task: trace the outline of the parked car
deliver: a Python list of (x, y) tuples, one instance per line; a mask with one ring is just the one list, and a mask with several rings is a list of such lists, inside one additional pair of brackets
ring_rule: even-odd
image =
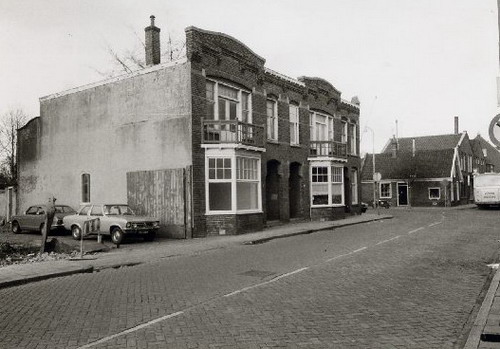
[[(41, 232), (45, 223), (46, 215), (46, 205), (44, 204), (30, 206), (23, 215), (16, 215), (11, 218), (11, 224), (12, 232), (17, 234), (23, 231), (37, 231)], [(51, 231), (54, 230), (64, 229), (63, 217), (74, 214), (77, 212), (71, 207), (66, 205), (55, 205), (55, 216), (51, 227)]]
[(110, 235), (113, 242), (118, 245), (122, 242), (126, 235), (138, 235), (143, 236), (146, 241), (153, 241), (159, 228), (159, 220), (152, 217), (140, 216), (136, 215), (130, 207), (124, 204), (89, 204), (84, 206), (75, 214), (66, 216), (63, 220), (65, 229), (70, 230), (74, 239), (80, 240), (84, 222), (96, 218), (100, 218), (99, 233), (105, 235)]

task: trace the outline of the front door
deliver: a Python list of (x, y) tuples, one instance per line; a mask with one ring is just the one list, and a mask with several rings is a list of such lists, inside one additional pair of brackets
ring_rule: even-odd
[(266, 190), (266, 220), (270, 221), (273, 220), (280, 220), (280, 210), (279, 189), (280, 185), (279, 166), (280, 166), (279, 162), (275, 160), (272, 160), (267, 163)]
[(398, 205), (401, 206), (407, 206), (408, 204), (408, 185), (405, 183), (398, 183)]

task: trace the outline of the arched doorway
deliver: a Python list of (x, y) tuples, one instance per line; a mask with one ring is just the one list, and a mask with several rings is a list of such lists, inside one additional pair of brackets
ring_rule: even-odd
[(267, 162), (266, 189), (266, 220), (270, 221), (273, 220), (280, 220), (280, 203), (279, 192), (280, 182), (279, 169), (280, 163), (276, 160), (271, 160)]
[(297, 162), (293, 162), (290, 164), (289, 175), (289, 210), (290, 218), (296, 218), (301, 216), (301, 177), (300, 173), (301, 169), (301, 164)]

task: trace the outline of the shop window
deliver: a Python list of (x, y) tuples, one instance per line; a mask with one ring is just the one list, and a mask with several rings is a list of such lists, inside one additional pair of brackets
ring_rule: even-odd
[(352, 204), (358, 204), (358, 173), (356, 169), (353, 169), (352, 172), (352, 180), (351, 178), (352, 184), (352, 190), (351, 192)]

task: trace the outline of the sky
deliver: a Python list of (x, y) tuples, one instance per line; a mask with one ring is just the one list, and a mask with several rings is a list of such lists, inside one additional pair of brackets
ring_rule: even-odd
[(111, 69), (113, 61), (106, 47), (122, 52), (137, 45), (137, 35), (143, 36), (151, 14), (156, 15), (156, 25), (161, 28), (161, 39), (164, 44), (170, 35), (174, 40), (184, 39), (184, 29), (189, 26), (226, 33), (240, 40), (256, 53), (265, 58), (267, 67), (292, 77), (314, 76), (326, 79), (342, 92), (342, 98), (350, 101), (354, 95), (361, 101), (360, 124), (362, 152), (380, 152), (390, 137), (397, 133), (398, 137), (407, 137), (454, 133), (454, 116), (459, 116), (460, 131), (467, 131), (471, 139), (479, 133), (487, 140), (489, 122), (499, 112), (496, 81), (499, 70), (497, 1), (493, 0), (259, 0), (246, 1), (226, 0), (138, 0), (0, 0), (0, 115), (21, 107), (31, 118), (39, 115), (39, 98), (54, 93), (104, 79), (100, 72)]

